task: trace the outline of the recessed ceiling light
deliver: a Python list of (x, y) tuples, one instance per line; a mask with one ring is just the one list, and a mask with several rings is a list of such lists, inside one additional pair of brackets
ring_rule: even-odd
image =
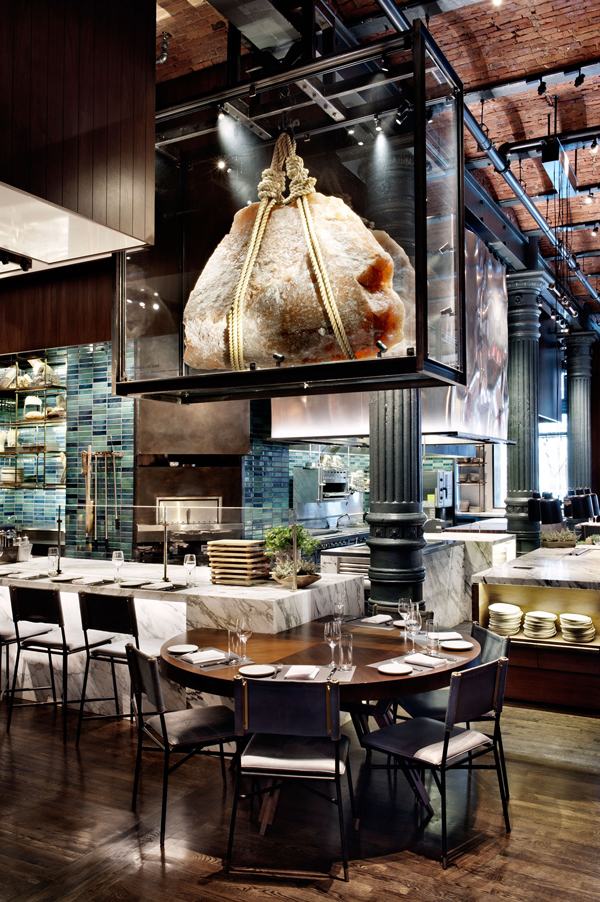
[(159, 309), (159, 305), (158, 303), (154, 303), (153, 305), (153, 309), (157, 310)]

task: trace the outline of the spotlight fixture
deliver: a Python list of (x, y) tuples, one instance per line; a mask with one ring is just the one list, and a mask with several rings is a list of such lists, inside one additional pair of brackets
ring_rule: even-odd
[(217, 167), (221, 170), (225, 169), (226, 165), (225, 161), (223, 160), (219, 160), (217, 164)]
[(556, 319), (556, 313), (553, 311), (551, 314), (551, 320), (555, 321)]
[(494, 6), (498, 6), (502, 5), (503, 0), (492, 0), (492, 2)]
[(382, 127), (379, 119), (376, 115), (374, 118), (375, 125), (375, 129), (378, 133), (382, 131)]
[(588, 206), (592, 204), (594, 200), (594, 196), (591, 189), (587, 195), (585, 195), (585, 202)]
[(540, 82), (537, 91), (538, 95), (541, 96), (545, 94), (547, 89), (547, 86), (545, 82), (540, 77)]
[(388, 56), (384, 55), (381, 62), (380, 67), (383, 72), (388, 72), (390, 67)]
[(594, 155), (598, 153), (599, 146), (596, 138), (595, 136), (590, 147), (590, 153)]
[(159, 308), (159, 304), (155, 303), (153, 305), (153, 309), (156, 310), (160, 309)]
[(218, 120), (222, 120), (224, 119), (226, 114), (225, 113), (221, 108), (218, 113)]
[(230, 173), (232, 171), (231, 168), (232, 167), (228, 167), (226, 171), (228, 172), (226, 173)]
[(591, 231), (592, 236), (597, 237), (599, 233), (600, 229), (600, 227), (599, 223), (595, 223)]
[(364, 144), (364, 142), (362, 141), (358, 141), (358, 146), (363, 146)]
[(351, 126), (347, 128), (347, 131), (348, 135), (354, 135), (355, 131), (354, 127), (352, 126)]
[(306, 143), (310, 142), (311, 138), (309, 133), (305, 133), (303, 137), (304, 142)]
[(583, 85), (585, 78), (585, 74), (581, 72), (581, 69), (579, 69), (579, 73), (575, 79), (574, 84), (575, 87), (580, 87)]

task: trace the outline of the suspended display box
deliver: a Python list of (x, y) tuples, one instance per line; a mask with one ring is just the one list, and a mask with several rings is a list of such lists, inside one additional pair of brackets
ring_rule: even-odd
[(415, 22), (412, 32), (304, 65), (259, 81), (212, 93), (185, 106), (188, 122), (168, 131), (169, 117), (181, 119), (182, 109), (161, 112), (160, 148), (186, 139), (178, 158), (157, 156), (157, 245), (119, 258), (113, 360), (114, 389), (116, 394), (183, 402), (297, 395), (465, 383), (464, 301), (463, 100), (461, 83), (421, 23)]

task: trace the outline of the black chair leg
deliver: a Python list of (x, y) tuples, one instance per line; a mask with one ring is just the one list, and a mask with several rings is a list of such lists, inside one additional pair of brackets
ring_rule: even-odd
[(448, 859), (447, 850), (447, 823), (446, 800), (446, 773), (443, 768), (440, 774), (441, 794), (441, 807), (442, 829), (442, 860), (443, 870), (447, 869), (447, 863)]
[(233, 802), (229, 837), (224, 868), (225, 873), (229, 872), (231, 863), (233, 843), (237, 809), (241, 780), (241, 766), (237, 768)]
[(20, 646), (17, 642), (17, 650), (14, 668), (12, 684), (12, 688), (9, 695), (9, 706), (6, 732), (8, 733), (10, 730), (16, 687), (16, 683), (18, 672), (18, 668), (20, 657)]
[(63, 653), (63, 675), (62, 682), (63, 686), (62, 691), (62, 704), (63, 726), (63, 744), (66, 745), (67, 739), (67, 716), (68, 684), (68, 655)]
[(504, 783), (505, 795), (507, 802), (510, 798), (510, 795), (507, 774), (505, 758), (504, 754), (502, 737), (499, 729), (497, 738), (499, 755)]
[(371, 758), (372, 754), (371, 749), (367, 749), (364, 765), (363, 774), (360, 787), (359, 797), (355, 820), (355, 830), (359, 830), (360, 817), (365, 793), (366, 785), (368, 780), (371, 764)]
[(141, 729), (138, 729), (138, 745), (136, 757), (136, 762), (134, 780), (132, 799), (132, 811), (136, 811), (137, 794), (138, 790), (142, 756), (143, 736)]
[(50, 674), (53, 702), (54, 708), (56, 713), (58, 708), (57, 699), (54, 670), (53, 665), (53, 661), (51, 652), (48, 652), (49, 670)]
[(79, 746), (81, 731), (83, 716), (84, 704), (86, 700), (86, 692), (90, 663), (90, 655), (87, 651), (84, 675), (78, 720), (76, 737), (75, 748)]
[(493, 748), (499, 787), (506, 830), (507, 834), (511, 831), (506, 798), (504, 787), (504, 782), (501, 769), (500, 758), (498, 753), (498, 749), (496, 743)]
[(166, 818), (168, 788), (169, 766), (169, 750), (165, 748), (163, 779), (161, 818), (160, 843), (161, 847), (164, 846), (165, 840)]
[(344, 818), (341, 785), (339, 774), (336, 774), (335, 780), (337, 801), (340, 829), (341, 844), (344, 874), (344, 878), (345, 882), (349, 882), (348, 860), (346, 842)]
[(346, 761), (346, 772), (347, 776), (348, 786), (351, 808), (352, 817), (356, 820), (356, 810), (352, 778), (349, 755)]
[(224, 749), (224, 745), (221, 741), (219, 744), (220, 756), (221, 766), (221, 770), (223, 782), (226, 782), (226, 773), (225, 762)]
[(114, 660), (111, 660), (111, 669), (114, 695), (116, 714), (118, 716), (120, 716), (120, 707), (119, 703), (117, 682), (116, 678), (115, 665)]

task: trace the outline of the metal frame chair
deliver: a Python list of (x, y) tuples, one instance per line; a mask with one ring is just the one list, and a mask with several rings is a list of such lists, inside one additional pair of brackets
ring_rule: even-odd
[[(262, 798), (267, 790), (255, 786), (262, 776), (273, 781), (268, 790), (271, 805), (279, 790), (287, 782), (313, 780), (334, 782), (337, 796), (332, 797), (311, 786), (306, 787), (315, 794), (335, 804), (338, 809), (344, 877), (348, 881), (348, 865), (341, 786), (341, 775), (346, 772), (353, 816), (355, 812), (349, 758), (349, 739), (340, 733), (339, 683), (334, 680), (323, 683), (259, 681), (237, 675), (234, 680), (236, 732), (238, 736), (253, 735), (241, 755), (236, 780), (229, 838), (224, 872), (230, 871), (238, 801), (240, 797), (253, 799), (258, 795)], [(253, 777), (251, 791), (240, 796), (241, 782), (244, 775)]]
[[(126, 652), (135, 701), (138, 733), (138, 742), (132, 800), (132, 810), (135, 811), (143, 751), (162, 751), (164, 755), (160, 838), (160, 845), (164, 846), (165, 837), (168, 779), (171, 773), (196, 754), (215, 755), (205, 750), (209, 746), (219, 745), (222, 777), (226, 779), (223, 744), (236, 740), (233, 710), (222, 705), (166, 712), (157, 657), (148, 655), (127, 643)], [(143, 712), (143, 695), (155, 710), (149, 713)], [(171, 766), (170, 761), (171, 754), (184, 754), (183, 758)], [(144, 736), (152, 741), (154, 746), (143, 746)]]
[[(123, 597), (90, 592), (79, 592), (79, 602), (82, 625), (85, 639), (86, 661), (75, 744), (78, 748), (84, 716), (84, 704), (90, 701), (114, 701), (116, 714), (112, 715), (86, 715), (85, 720), (93, 720), (129, 717), (133, 719), (133, 709), (130, 704), (130, 713), (120, 713), (115, 667), (115, 663), (127, 667), (126, 645), (133, 639), (137, 648), (141, 648), (147, 654), (159, 655), (162, 640), (145, 639), (140, 640), (134, 599), (133, 595)], [(86, 698), (86, 691), (90, 665), (92, 660), (110, 663), (114, 696), (98, 698)], [(106, 645), (94, 646), (90, 645), (88, 637), (92, 630), (102, 630), (127, 636), (126, 640), (119, 640)]]
[[(57, 710), (57, 700), (52, 655), (61, 655), (63, 664), (62, 684), (63, 743), (66, 743), (67, 734), (68, 678), (68, 661), (70, 656), (85, 650), (87, 641), (91, 647), (104, 644), (112, 639), (114, 634), (107, 632), (92, 631), (86, 641), (83, 632), (65, 628), (59, 590), (10, 586), (11, 603), (17, 641), (17, 653), (14, 668), (13, 679), (9, 697), (9, 708), (7, 722), (7, 733), (10, 728), (16, 692), (51, 689), (53, 702), (25, 703), (25, 707), (53, 704)], [(51, 685), (43, 687), (16, 688), (16, 682), (21, 651), (33, 651), (48, 655)], [(19, 625), (23, 620), (31, 623), (50, 624), (54, 627), (36, 636), (21, 636)], [(77, 698), (72, 703), (81, 701)]]
[[(359, 803), (359, 813), (362, 806), (371, 765), (371, 755), (374, 750), (393, 756), (403, 769), (431, 770), (441, 795), (442, 837), (442, 863), (445, 870), (448, 862), (446, 806), (446, 772), (453, 769), (496, 769), (506, 831), (511, 832), (498, 748), (499, 726), (505, 688), (508, 662), (506, 657), (468, 670), (452, 674), (444, 723), (428, 718), (416, 718), (393, 724), (362, 736), (361, 743), (367, 752)], [(456, 723), (476, 721), (491, 710), (495, 713), (493, 737), (475, 731), (456, 727)], [(494, 756), (494, 765), (473, 764), (476, 759), (491, 752)], [(359, 816), (354, 827), (359, 828)]]
[[(412, 717), (428, 717), (437, 720), (445, 720), (448, 699), (449, 687), (416, 694), (399, 699), (400, 706)], [(474, 620), (471, 630), (471, 636), (481, 645), (481, 654), (477, 660), (463, 669), (467, 670), (478, 665), (492, 662), (504, 658), (508, 659), (510, 654), (511, 639), (497, 634), (481, 626)], [(500, 728), (498, 726), (498, 745), (505, 791), (507, 801), (510, 796), (506, 765)], [(491, 710), (477, 720), (487, 722), (496, 720), (495, 713)]]
[[(11, 645), (17, 644), (18, 640), (14, 621), (10, 620), (2, 620), (0, 623), (0, 701), (5, 691), (9, 689), (10, 683), (10, 664), (9, 649)], [(21, 629), (22, 638), (31, 638), (48, 632), (53, 628), (53, 624), (45, 624), (41, 623), (35, 624), (23, 622)], [(5, 653), (5, 673), (6, 685), (2, 686), (2, 656), (3, 650)]]

